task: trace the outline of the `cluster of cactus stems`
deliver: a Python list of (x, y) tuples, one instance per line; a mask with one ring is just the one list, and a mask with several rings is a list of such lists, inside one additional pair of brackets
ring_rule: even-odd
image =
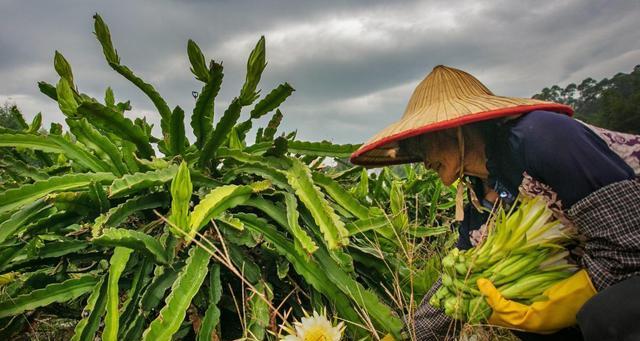
[(553, 216), (552, 210), (548, 208), (544, 200), (537, 198), (532, 199), (524, 198), (508, 212), (501, 208), (490, 218), (487, 236), (484, 242), (476, 247), (468, 250), (452, 249), (442, 261), (442, 286), (430, 299), (429, 303), (434, 307), (444, 309), (446, 314), (456, 319), (476, 323), (485, 321), (490, 317), (492, 310), (478, 289), (476, 282), (482, 277), (491, 281), (505, 298), (526, 304), (548, 299), (543, 294), (549, 287), (570, 276), (578, 269), (568, 261), (569, 254), (565, 245), (573, 239), (573, 231)]
[[(191, 111), (169, 105), (156, 89), (123, 63), (105, 22), (97, 13), (94, 17), (94, 31), (109, 66), (143, 92), (154, 105), (160, 118), (160, 136), (146, 119), (131, 117), (132, 103), (119, 99), (108, 86), (103, 101), (81, 92), (68, 61), (56, 51), (53, 65), (60, 78), (56, 85), (39, 82), (40, 91), (57, 103), (65, 119), (45, 130), (40, 114), (28, 125), (18, 111), (11, 126), (0, 126), (0, 334), (12, 338), (38, 338), (36, 326), (54, 325), (39, 318), (64, 311), (66, 317), (77, 317), (71, 340), (234, 340), (238, 339), (273, 340), (280, 323), (288, 324), (286, 316), (299, 317), (306, 311), (327, 309), (332, 315), (346, 321), (345, 339), (372, 339), (372, 334), (389, 333), (399, 340), (404, 324), (400, 317), (419, 302), (438, 277), (438, 258), (423, 256), (448, 249), (455, 236), (448, 234), (455, 190), (437, 181), (437, 174), (420, 166), (384, 168), (378, 174), (344, 162), (359, 145), (303, 141), (280, 125), (286, 115), (278, 108), (295, 91), (286, 81), (264, 94), (258, 84), (267, 64), (265, 38), (261, 37), (247, 60), (246, 77), (240, 92), (225, 109), (215, 107), (223, 79), (222, 63), (207, 59), (195, 42), (189, 39), (186, 50), (193, 75), (201, 87)], [(258, 118), (272, 117), (264, 127), (256, 127)], [(327, 157), (336, 161), (336, 167), (324, 167)]]

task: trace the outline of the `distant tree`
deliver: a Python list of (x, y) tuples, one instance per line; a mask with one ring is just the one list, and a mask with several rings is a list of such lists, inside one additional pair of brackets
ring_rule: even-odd
[[(15, 148), (7, 147), (0, 147), (0, 190), (8, 188), (14, 185), (15, 181), (22, 182), (26, 181), (23, 175), (11, 170), (5, 165), (19, 163), (23, 166), (28, 166), (44, 168), (54, 165), (54, 162), (49, 155), (41, 151), (23, 150), (19, 151)], [(25, 132), (33, 129), (33, 132), (37, 131), (42, 134), (48, 134), (46, 130), (40, 129), (41, 119), (35, 118), (31, 125), (27, 123), (18, 107), (15, 104), (5, 103), (0, 107), (0, 131), (8, 129), (18, 132)], [(62, 126), (56, 123), (51, 126), (52, 133), (57, 130), (61, 132)]]
[(0, 127), (2, 127), (14, 130), (23, 130), (28, 128), (28, 125), (25, 121), (18, 107), (14, 104), (5, 103), (4, 105), (0, 106)]
[(546, 87), (539, 93), (533, 96), (533, 98), (551, 101), (572, 106), (576, 113), (575, 117), (584, 121), (609, 129), (636, 134), (640, 134), (640, 65), (636, 65), (630, 74), (618, 73), (610, 79), (605, 78), (598, 82), (590, 77), (585, 79), (578, 85), (572, 83), (563, 88), (558, 86)]

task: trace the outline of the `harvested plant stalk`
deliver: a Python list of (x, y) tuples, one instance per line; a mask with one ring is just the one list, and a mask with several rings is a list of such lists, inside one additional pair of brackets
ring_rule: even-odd
[(442, 261), (442, 286), (431, 298), (429, 302), (434, 307), (444, 309), (445, 313), (453, 318), (474, 323), (486, 321), (493, 312), (477, 288), (476, 281), (481, 278), (489, 279), (506, 299), (528, 304), (547, 299), (543, 294), (545, 290), (562, 280), (572, 275), (577, 269), (575, 265), (569, 263), (566, 244), (573, 239), (573, 232), (553, 216), (553, 213), (542, 199), (538, 198), (531, 199), (525, 198), (511, 207), (518, 207), (507, 212), (501, 207), (488, 223), (488, 233), (484, 242), (476, 247), (468, 250), (453, 249)]

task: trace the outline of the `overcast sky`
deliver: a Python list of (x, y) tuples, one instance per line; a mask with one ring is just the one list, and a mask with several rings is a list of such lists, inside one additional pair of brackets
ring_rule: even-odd
[(400, 117), (414, 88), (435, 65), (444, 64), (471, 72), (498, 95), (529, 97), (545, 86), (578, 82), (589, 76), (599, 79), (620, 72), (630, 72), (640, 61), (640, 1), (590, 1), (582, 0), (560, 1), (398, 1), (231, 1), (107, 1), (71, 0), (42, 1), (0, 0), (0, 104), (9, 101), (18, 105), (29, 119), (41, 110), (46, 125), (53, 121), (61, 121), (62, 115), (54, 102), (38, 92), (37, 81), (44, 80), (54, 84), (59, 80), (53, 68), (54, 50), (60, 51), (71, 63), (76, 83), (81, 91), (100, 99), (109, 84), (119, 100), (132, 99), (132, 116), (147, 116), (150, 121), (158, 123), (158, 116), (151, 102), (132, 85), (108, 67), (93, 33), (92, 13), (99, 12), (110, 28), (113, 40), (122, 62), (155, 86), (171, 106), (180, 105), (188, 114), (195, 103), (190, 93), (202, 87), (189, 71), (186, 44), (189, 37), (198, 43), (208, 59), (222, 60), (225, 68), (224, 82), (216, 107), (216, 114), (221, 113), (231, 98), (237, 95), (244, 79), (246, 58), (261, 35), (265, 35), (268, 63), (260, 87), (265, 94), (281, 82), (288, 82), (297, 90), (281, 108), (285, 116), (282, 127), (287, 131), (297, 129), (299, 138), (307, 140), (329, 139), (341, 143), (360, 143), (388, 124)]

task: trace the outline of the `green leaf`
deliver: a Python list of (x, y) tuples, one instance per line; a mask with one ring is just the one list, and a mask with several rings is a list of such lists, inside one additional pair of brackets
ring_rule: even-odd
[(395, 234), (394, 234), (390, 219), (386, 216), (373, 216), (375, 217), (364, 219), (360, 219), (346, 224), (346, 227), (349, 232), (350, 237), (351, 236), (368, 231), (374, 230), (379, 233), (388, 238), (394, 238)]
[(294, 189), (296, 194), (309, 210), (323, 234), (325, 241), (330, 249), (336, 249), (349, 244), (348, 231), (345, 229), (344, 224), (339, 218), (326, 200), (324, 196), (314, 184), (312, 178), (310, 170), (297, 159), (291, 159), (292, 166), (287, 173), (288, 182)]
[[(243, 151), (250, 154), (257, 155), (261, 155), (263, 154), (273, 146), (273, 142), (271, 141), (266, 141), (262, 142), (259, 142), (245, 148), (244, 149)], [(252, 122), (250, 121), (245, 121), (248, 122)]]
[[(263, 219), (259, 218), (255, 214), (238, 213), (234, 215), (243, 222), (248, 229), (264, 235), (265, 239), (273, 243), (279, 253), (287, 258), (294, 266), (297, 272), (303, 276), (307, 282), (315, 287), (318, 291), (325, 291), (325, 286), (330, 287), (334, 286), (331, 282), (327, 281), (325, 275), (318, 265), (313, 259), (310, 261), (300, 256), (295, 249), (294, 244), (281, 233)], [(339, 295), (339, 291), (334, 293)]]
[(282, 280), (282, 279), (286, 278), (289, 272), (290, 268), (290, 264), (286, 259), (282, 258), (280, 258), (276, 264), (276, 270), (278, 278)]
[(310, 261), (299, 255), (294, 246), (287, 238), (263, 220), (252, 214), (240, 213), (236, 215), (245, 225), (249, 229), (263, 235), (265, 239), (272, 243), (278, 252), (289, 260), (294, 267), (297, 273), (301, 275), (307, 283), (320, 292), (337, 307), (340, 316), (347, 320), (356, 322), (361, 320), (359, 315), (354, 309), (349, 298), (340, 291), (335, 284), (328, 279), (326, 272), (314, 259)]
[(373, 198), (385, 198), (385, 201), (389, 196), (389, 192), (386, 186), (384, 186), (387, 181), (388, 176), (388, 168), (383, 168), (381, 172), (378, 175), (373, 186)]
[(143, 335), (143, 340), (160, 341), (167, 341), (171, 340), (172, 335), (177, 331), (185, 317), (187, 309), (192, 299), (199, 290), (208, 272), (208, 266), (210, 255), (207, 251), (197, 246), (193, 246), (189, 252), (189, 257), (184, 267), (178, 276), (171, 289), (171, 292), (165, 300), (165, 305), (160, 311), (158, 316), (149, 326)]
[(110, 203), (107, 195), (102, 185), (95, 183), (91, 183), (89, 190), (89, 195), (92, 202), (96, 204), (94, 205), (99, 209), (100, 213), (104, 213), (110, 209)]
[(234, 178), (239, 174), (252, 174), (257, 175), (265, 179), (271, 181), (275, 185), (280, 188), (287, 191), (291, 189), (287, 181), (286, 175), (282, 172), (270, 166), (266, 166), (261, 164), (249, 164), (235, 168), (231, 171), (225, 174), (224, 180), (231, 180), (229, 179)]
[(250, 115), (252, 119), (256, 119), (261, 117), (271, 111), (275, 109), (282, 103), (291, 95), (294, 90), (288, 83), (285, 83), (280, 85), (274, 89), (264, 98), (256, 104)]
[(140, 314), (136, 315), (134, 319), (129, 326), (122, 336), (122, 340), (139, 340), (141, 337), (144, 330), (144, 326), (146, 322), (145, 316)]
[[(238, 139), (244, 142), (245, 139), (247, 134), (251, 129), (253, 125), (251, 120), (250, 118), (239, 124), (238, 124), (233, 128), (237, 131)], [(258, 142), (257, 139), (256, 142)]]
[(395, 227), (400, 230), (404, 230), (408, 226), (409, 220), (405, 207), (405, 200), (404, 193), (402, 189), (402, 183), (398, 181), (393, 181), (392, 184), (390, 194), (390, 206), (392, 214), (392, 222)]
[(123, 160), (130, 172), (134, 173), (140, 171), (140, 166), (138, 163), (139, 159), (137, 159), (135, 155), (136, 151), (136, 145), (128, 141), (122, 140), (121, 143), (121, 148), (122, 152)]
[(268, 141), (273, 140), (279, 126), (282, 120), (283, 116), (282, 112), (278, 109), (274, 115), (272, 117), (268, 123), (265, 129), (261, 139), (263, 141)]
[(214, 62), (212, 62), (210, 70), (207, 71), (207, 76), (208, 80), (198, 96), (196, 102), (191, 119), (191, 126), (196, 137), (196, 145), (200, 148), (202, 148), (210, 135), (213, 128), (214, 107), (214, 103), (220, 89), (223, 77), (223, 69), (222, 65)]
[(69, 211), (77, 213), (84, 216), (91, 216), (99, 212), (99, 207), (96, 207), (95, 202), (92, 201), (87, 191), (83, 191), (81, 192), (66, 192), (51, 194), (47, 196), (46, 201), (53, 204), (58, 211)]
[[(34, 250), (30, 250), (26, 247), (17, 255), (11, 260), (11, 265), (2, 269), (3, 272), (12, 270), (16, 270), (27, 264), (36, 260), (41, 260), (55, 258), (59, 258), (63, 256), (72, 254), (85, 249), (90, 245), (86, 241), (66, 239), (66, 238), (61, 241), (55, 241), (47, 242), (41, 246), (40, 245)], [(35, 237), (29, 241), (31, 242), (37, 240), (41, 241), (39, 237)]]
[(287, 213), (287, 222), (289, 227), (289, 231), (291, 232), (295, 239), (306, 252), (313, 254), (318, 248), (318, 247), (313, 240), (299, 224), (299, 215), (298, 210), (297, 201), (294, 195), (288, 193), (284, 193), (285, 200)]
[(95, 172), (104, 172), (110, 170), (108, 165), (91, 154), (79, 146), (68, 141), (61, 136), (50, 135), (46, 136), (23, 134), (0, 134), (0, 147), (19, 147), (33, 149), (51, 153), (62, 153), (68, 158), (77, 162), (81, 165)]
[[(12, 262), (14, 258), (22, 252), (27, 246), (14, 246), (12, 247), (4, 247), (0, 252), (0, 270), (8, 276), (10, 276), (11, 272), (9, 268), (13, 268), (15, 262)], [(6, 266), (11, 262), (11, 266)]]
[(6, 156), (8, 157), (5, 159), (0, 159), (0, 166), (5, 170), (9, 170), (15, 173), (33, 180), (44, 180), (50, 176), (37, 168), (18, 159)]
[(228, 139), (228, 144), (229, 148), (234, 149), (241, 150), (244, 148), (244, 144), (242, 140), (240, 138), (237, 131), (236, 127), (233, 127), (229, 134)]
[(116, 247), (110, 261), (110, 265), (108, 279), (106, 314), (104, 324), (104, 329), (102, 335), (102, 340), (109, 341), (117, 341), (119, 325), (119, 306), (120, 300), (118, 283), (128, 261), (132, 250), (128, 248), (120, 247)]
[(167, 260), (164, 248), (157, 239), (142, 232), (120, 228), (108, 228), (103, 230), (103, 234), (92, 240), (93, 243), (99, 245), (113, 247), (124, 247), (145, 253), (153, 258), (157, 264), (166, 264)]
[(265, 41), (264, 36), (262, 36), (251, 53), (247, 62), (247, 72), (245, 82), (242, 88), (240, 96), (240, 102), (243, 107), (249, 105), (255, 101), (259, 95), (256, 91), (255, 91), (260, 80), (263, 71), (266, 66), (265, 45)]
[(241, 109), (242, 107), (237, 97), (231, 103), (216, 126), (216, 127), (205, 143), (200, 155), (199, 164), (203, 167), (208, 165), (209, 161), (213, 159), (217, 150), (226, 139), (229, 133), (240, 117)]
[(173, 165), (167, 168), (153, 171), (129, 174), (114, 180), (109, 189), (109, 194), (110, 198), (115, 198), (124, 196), (152, 187), (164, 184), (172, 180), (178, 170), (177, 166)]
[(55, 51), (54, 60), (54, 67), (56, 71), (60, 77), (65, 79), (71, 87), (74, 87), (74, 81), (71, 67), (67, 60), (64, 57), (64, 56), (57, 51)]
[(81, 216), (74, 212), (65, 211), (53, 213), (50, 210), (47, 215), (31, 224), (26, 227), (25, 234), (32, 235), (42, 233), (42, 231), (57, 231), (64, 233), (62, 230), (75, 224), (80, 220)]
[(94, 126), (89, 123), (87, 119), (83, 118), (79, 120), (67, 119), (66, 121), (71, 131), (78, 140), (79, 141), (91, 149), (104, 160), (109, 162), (111, 170), (118, 176), (120, 176), (128, 173), (128, 169), (124, 163), (123, 158), (121, 153), (113, 142), (102, 133), (95, 129)]
[(231, 260), (233, 264), (241, 273), (244, 278), (249, 282), (253, 284), (257, 284), (262, 277), (261, 269), (248, 254), (248, 252), (236, 245), (231, 243), (227, 243), (227, 247), (229, 254)]
[[(329, 176), (334, 180), (339, 181), (351, 182), (355, 182), (356, 179), (358, 179), (358, 175), (363, 169), (366, 170), (364, 167), (358, 166), (352, 166), (354, 167), (345, 168), (341, 170), (337, 171), (333, 170), (327, 170), (329, 171), (325, 174)], [(338, 163), (346, 166), (348, 165), (343, 163), (340, 159)], [(350, 186), (346, 186), (347, 188)]]
[(147, 95), (158, 111), (161, 117), (161, 128), (164, 136), (169, 130), (171, 111), (167, 103), (155, 89), (151, 84), (147, 83), (136, 75), (126, 66), (115, 63), (108, 63), (112, 68), (128, 80), (138, 87), (141, 91)]
[(115, 99), (113, 91), (111, 88), (112, 87), (107, 87), (107, 88), (105, 92), (105, 97), (104, 99), (106, 107), (115, 108)]
[(314, 171), (313, 176), (314, 182), (322, 187), (333, 200), (359, 219), (365, 219), (369, 217), (369, 209), (359, 203), (357, 199), (356, 199), (337, 182), (325, 175)]
[(291, 153), (314, 156), (325, 156), (341, 158), (349, 157), (352, 153), (358, 149), (360, 145), (346, 144), (341, 145), (333, 144), (327, 141), (319, 142), (288, 141), (288, 149)]
[(385, 304), (372, 292), (367, 290), (347, 273), (340, 268), (330, 256), (327, 251), (323, 249), (319, 249), (316, 253), (317, 258), (328, 277), (344, 294), (350, 298), (360, 307), (365, 310), (375, 325), (385, 331), (398, 335), (402, 329), (404, 325), (403, 321), (394, 314), (392, 310)]
[[(148, 124), (146, 116), (142, 116), (144, 117), (139, 117), (134, 119), (134, 124), (142, 130), (144, 134), (148, 137), (150, 142), (159, 142), (159, 149), (164, 152), (162, 149), (164, 149), (164, 142), (159, 140), (152, 136), (152, 134), (153, 124)], [(167, 131), (163, 132), (163, 133), (166, 139), (167, 133)]]
[(265, 199), (260, 196), (254, 196), (247, 200), (243, 205), (253, 207), (263, 212), (273, 220), (281, 226), (288, 230), (290, 228), (288, 222), (288, 218), (286, 214), (286, 210), (279, 206), (276, 206), (274, 202), (270, 200)]
[(169, 195), (165, 192), (156, 192), (145, 195), (136, 196), (122, 203), (96, 218), (93, 225), (92, 229), (94, 237), (99, 236), (103, 227), (113, 227), (122, 223), (130, 216), (136, 212), (153, 208), (169, 206)]
[(66, 302), (79, 297), (91, 291), (99, 280), (96, 277), (89, 275), (78, 278), (72, 279), (59, 283), (50, 284), (43, 288), (31, 291), (29, 293), (0, 302), (0, 318), (17, 315), (29, 310), (31, 310), (48, 305), (55, 302)]
[(96, 283), (90, 296), (89, 297), (81, 315), (83, 318), (76, 326), (74, 330), (74, 334), (70, 341), (93, 341), (95, 337), (95, 334), (99, 328), (100, 320), (105, 311), (107, 296), (107, 285), (104, 280), (107, 275), (100, 277), (100, 280)]
[(240, 205), (248, 199), (253, 191), (251, 186), (226, 185), (215, 188), (204, 197), (200, 201), (198, 205), (194, 207), (190, 217), (189, 228), (189, 233), (191, 237), (212, 219), (218, 216), (227, 209)]
[[(254, 155), (239, 150), (229, 149), (222, 147), (218, 149), (217, 158), (230, 158), (242, 164), (254, 164), (259, 165), (277, 170), (284, 170), (289, 168), (290, 166), (289, 162), (285, 160), (277, 158)], [(268, 144), (271, 145), (270, 141)]]
[(38, 82), (38, 87), (41, 93), (45, 94), (47, 96), (55, 101), (57, 101), (57, 94), (56, 87), (46, 82), (42, 81)]
[(197, 341), (211, 341), (216, 332), (215, 330), (217, 325), (218, 325), (221, 313), (217, 305), (220, 299), (222, 292), (222, 285), (220, 279), (220, 264), (213, 264), (209, 272), (209, 278), (208, 303), (209, 305), (202, 320), (202, 323), (198, 332)]
[(54, 135), (62, 135), (62, 131), (63, 131), (62, 125), (58, 123), (52, 122), (50, 125), (49, 134)]
[(269, 285), (261, 279), (258, 284), (254, 286), (257, 292), (253, 292), (249, 298), (250, 318), (248, 325), (248, 331), (252, 339), (259, 340), (263, 340), (266, 334), (266, 330), (270, 321), (270, 303), (273, 298), (273, 292)]
[(149, 139), (145, 133), (129, 119), (125, 117), (115, 110), (96, 102), (83, 102), (77, 109), (81, 116), (87, 118), (93, 125), (110, 132), (121, 138), (131, 142), (135, 144), (141, 156), (145, 158), (149, 158), (155, 154), (149, 142)]
[(100, 15), (96, 13), (93, 17), (94, 19), (94, 32), (97, 38), (102, 46), (104, 55), (106, 59), (109, 63), (119, 63), (120, 61), (116, 51), (113, 46), (108, 26), (104, 22)]
[(122, 114), (124, 114), (125, 111), (129, 111), (133, 109), (132, 108), (129, 100), (125, 102), (119, 102), (115, 105), (115, 109)]
[(193, 192), (193, 185), (191, 181), (189, 169), (186, 162), (183, 161), (180, 166), (175, 177), (171, 183), (171, 193), (172, 199), (170, 220), (180, 229), (186, 232), (189, 228), (189, 206)]
[(357, 185), (354, 189), (354, 194), (357, 198), (361, 200), (365, 200), (369, 193), (369, 181), (368, 173), (366, 169), (362, 169), (360, 177), (360, 179)]
[(165, 292), (175, 281), (178, 275), (178, 271), (167, 267), (161, 267), (162, 270), (157, 272), (152, 281), (144, 293), (140, 302), (140, 307), (143, 312), (148, 312), (156, 308), (164, 296)]
[(74, 93), (69, 83), (65, 78), (61, 78), (56, 87), (56, 96), (60, 110), (68, 117), (73, 117), (77, 116), (77, 109), (79, 105), (75, 98)]
[(222, 182), (219, 181), (203, 174), (197, 170), (193, 169), (190, 169), (191, 177), (193, 184), (204, 188), (212, 188), (217, 187), (222, 185)]
[(169, 128), (168, 143), (168, 147), (171, 152), (171, 155), (179, 155), (183, 154), (185, 149), (185, 145), (187, 141), (185, 134), (184, 117), (184, 111), (178, 106), (176, 106), (171, 116)]
[(20, 207), (27, 203), (31, 202), (43, 197), (48, 194), (56, 192), (65, 191), (86, 187), (92, 182), (96, 182), (105, 184), (114, 181), (114, 176), (109, 173), (88, 173), (84, 174), (69, 174), (62, 176), (54, 177), (41, 181), (37, 181), (31, 184), (26, 184), (19, 187), (10, 189), (0, 193), (0, 212), (4, 212), (16, 208)]
[(408, 229), (407, 232), (412, 236), (418, 238), (422, 238), (435, 236), (448, 233), (452, 231), (450, 227), (442, 226), (444, 227), (424, 227), (413, 229)]
[(170, 161), (163, 158), (153, 157), (149, 160), (143, 159), (137, 159), (136, 161), (140, 166), (140, 167), (145, 169), (146, 170), (158, 170), (167, 168), (173, 165), (174, 164)]
[[(153, 262), (149, 261), (147, 257), (143, 257), (138, 262), (133, 277), (131, 285), (126, 295), (127, 297), (121, 308), (122, 312), (120, 316), (120, 326), (118, 335), (119, 339), (130, 340), (132, 338), (125, 338), (128, 331), (136, 327), (138, 317), (142, 316), (138, 304), (142, 297), (142, 291), (151, 280), (150, 273), (154, 266), (155, 266)], [(141, 335), (142, 330), (140, 330)]]
[(43, 114), (39, 113), (37, 114), (36, 114), (30, 125), (28, 130), (27, 133), (31, 133), (35, 134), (38, 133), (39, 129), (41, 128), (42, 122), (42, 115)]
[(261, 142), (263, 137), (264, 128), (260, 127), (257, 131), (256, 133), (255, 142)]
[(206, 66), (205, 58), (201, 50), (197, 44), (193, 40), (189, 39), (188, 41), (187, 50), (188, 55), (191, 65), (191, 72), (195, 75), (196, 79), (201, 81), (208, 84), (209, 78), (209, 71)]
[(37, 200), (12, 214), (8, 219), (0, 224), (0, 243), (4, 242), (31, 222), (35, 221), (36, 217), (50, 208), (51, 206), (42, 200)]
[[(229, 226), (238, 231), (244, 231), (244, 226), (240, 220), (231, 216), (232, 215), (223, 214), (216, 219), (226, 225)], [(251, 235), (243, 233), (234, 234), (234, 238), (238, 238), (233, 242), (240, 245), (252, 246), (251, 247), (255, 246), (255, 241)]]

